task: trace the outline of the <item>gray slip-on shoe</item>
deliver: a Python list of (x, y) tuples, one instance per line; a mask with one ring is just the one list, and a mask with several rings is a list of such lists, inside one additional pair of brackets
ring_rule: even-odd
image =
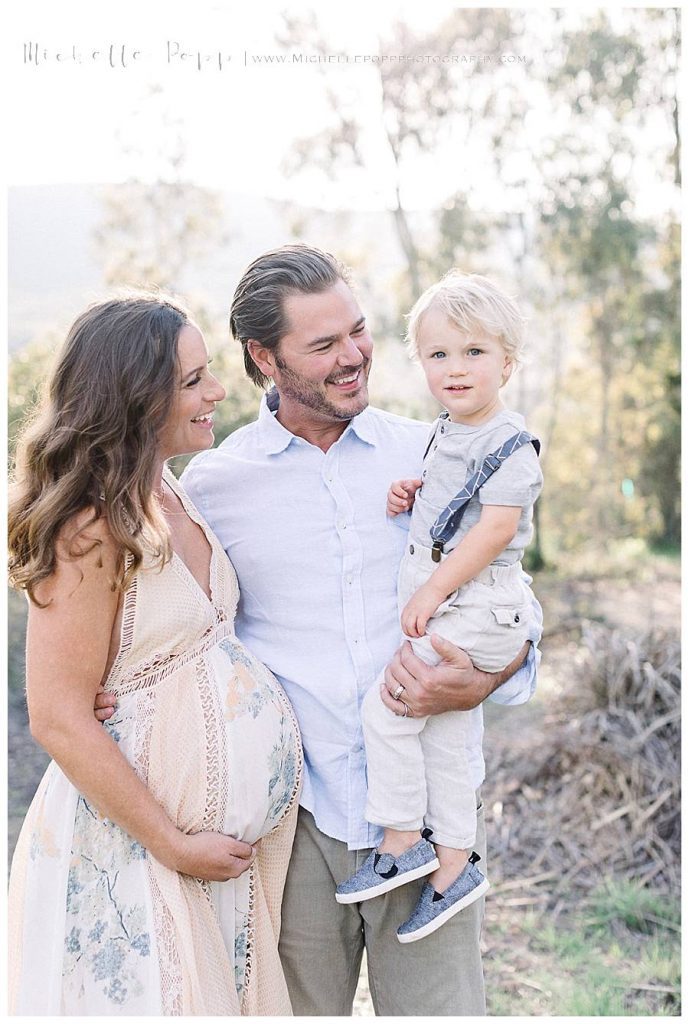
[(360, 869), (346, 881), (337, 886), (335, 897), (339, 903), (347, 904), (365, 901), (419, 878), (429, 874), (440, 866), (434, 848), (428, 839), (432, 832), (426, 828), (422, 833), (422, 838), (411, 848), (397, 857), (372, 851)]
[(429, 882), (425, 884), (414, 912), (397, 930), (398, 940), (402, 943), (412, 942), (431, 934), (453, 916), (480, 898), (489, 889), (489, 882), (475, 865), (480, 858), (474, 851), (460, 876), (440, 895)]

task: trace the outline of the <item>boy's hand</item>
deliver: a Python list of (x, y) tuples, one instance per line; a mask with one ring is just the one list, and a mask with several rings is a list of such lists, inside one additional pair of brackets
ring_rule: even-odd
[(418, 479), (397, 480), (392, 484), (388, 492), (387, 499), (387, 515), (394, 516), (407, 511), (411, 508), (414, 502), (416, 491), (421, 487), (422, 481)]
[(423, 636), (426, 630), (426, 625), (446, 596), (438, 593), (433, 587), (426, 583), (417, 590), (408, 602), (402, 612), (401, 619), (402, 628), (405, 635), (416, 638)]

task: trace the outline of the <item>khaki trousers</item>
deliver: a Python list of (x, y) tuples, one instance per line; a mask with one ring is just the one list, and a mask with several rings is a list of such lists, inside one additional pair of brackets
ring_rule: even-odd
[[(479, 943), (484, 902), (483, 898), (457, 914), (434, 933), (414, 943), (400, 944), (395, 930), (412, 913), (423, 883), (423, 878), (361, 904), (340, 905), (335, 901), (335, 887), (358, 869), (371, 851), (348, 851), (346, 844), (320, 833), (310, 813), (301, 807), (283, 901), (280, 955), (295, 1016), (351, 1016), (364, 948), (367, 954), (369, 984), (376, 1016), (485, 1016), (485, 996)], [(476, 849), (483, 859), (481, 866), (485, 873), (485, 830), (482, 807), (479, 803)]]

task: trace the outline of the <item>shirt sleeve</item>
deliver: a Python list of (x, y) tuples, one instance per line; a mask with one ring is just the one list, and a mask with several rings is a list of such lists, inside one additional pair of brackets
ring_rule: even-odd
[[(524, 663), (518, 671), (494, 691), (488, 698), (496, 703), (504, 705), (517, 705), (525, 703), (533, 696), (537, 683), (537, 672), (541, 657), (537, 645), (541, 639), (543, 627), (543, 615), (541, 607), (532, 591), (532, 598), (528, 638), (531, 642), (528, 655)], [(531, 584), (531, 578), (524, 572), (524, 578), (527, 583)]]
[(204, 479), (205, 473), (202, 459), (197, 455), (186, 467), (180, 477), (180, 482), (182, 486), (194, 505), (199, 511), (204, 518), (207, 518), (204, 506), (204, 496), (208, 494), (207, 486), (204, 486)]
[(524, 508), (533, 505), (542, 488), (543, 478), (537, 454), (532, 444), (528, 443), (509, 456), (500, 467), (483, 485), (479, 491), (480, 503), (486, 505), (497, 505), (518, 506)]

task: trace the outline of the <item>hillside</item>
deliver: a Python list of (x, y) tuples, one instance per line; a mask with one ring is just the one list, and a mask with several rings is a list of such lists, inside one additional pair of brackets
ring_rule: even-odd
[[(15, 350), (51, 326), (62, 330), (85, 303), (103, 292), (102, 265), (93, 235), (103, 219), (103, 191), (123, 186), (91, 184), (56, 185), (13, 187), (8, 190), (8, 334), (10, 351)], [(387, 282), (402, 266), (391, 217), (385, 211), (359, 212), (355, 215), (308, 209), (264, 198), (241, 195), (223, 191), (225, 244), (190, 266), (179, 290), (202, 295), (210, 310), (224, 319), (232, 290), (244, 266), (256, 254), (299, 237), (349, 258), (350, 253), (359, 256), (361, 288), (374, 296), (377, 315), (387, 315)], [(368, 268), (375, 267), (375, 276)]]

